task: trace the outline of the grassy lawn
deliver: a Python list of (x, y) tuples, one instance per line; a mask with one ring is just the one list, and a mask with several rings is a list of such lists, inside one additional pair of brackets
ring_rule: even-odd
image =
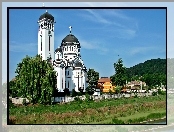
[(141, 116), (146, 116), (150, 114), (151, 113), (158, 113), (165, 112), (166, 106), (166, 96), (164, 95), (160, 95), (158, 96), (145, 97), (137, 98), (127, 98), (117, 99), (103, 100), (99, 102), (88, 101), (90, 102), (84, 101), (73, 102), (66, 104), (61, 104), (63, 105), (58, 104), (49, 106), (40, 105), (22, 106), (14, 106), (10, 108), (9, 112), (11, 121), (15, 124), (94, 124), (92, 123), (99, 124), (105, 124), (112, 123), (112, 120), (116, 118), (117, 119), (125, 121), (130, 118), (132, 119), (137, 118)]
[[(137, 119), (143, 117), (147, 117), (149, 114), (154, 113), (164, 113), (167, 111), (163, 108), (156, 110), (151, 110), (146, 112), (142, 112), (136, 113), (132, 115), (128, 115), (125, 117), (118, 117), (118, 120), (123, 120), (121, 121), (126, 122), (130, 119), (135, 120), (133, 119)], [(91, 122), (91, 124), (108, 124), (112, 122), (112, 119), (114, 115), (111, 115), (106, 118), (108, 119), (98, 122)]]

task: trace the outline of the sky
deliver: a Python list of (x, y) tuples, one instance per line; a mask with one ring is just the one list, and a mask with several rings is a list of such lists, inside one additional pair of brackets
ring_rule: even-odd
[[(48, 13), (52, 14), (54, 17), (56, 22), (55, 25), (55, 34), (54, 47), (55, 49), (60, 46), (61, 42), (64, 37), (69, 34), (69, 26), (72, 26), (72, 34), (76, 36), (80, 42), (81, 46), (81, 55), (85, 65), (87, 69), (91, 68), (98, 72), (99, 72), (100, 77), (109, 77), (114, 74), (114, 63), (119, 59), (117, 58), (122, 58), (124, 66), (128, 68), (143, 62), (147, 60), (161, 58), (166, 58), (166, 11), (163, 9), (47, 9)], [(37, 54), (38, 44), (37, 46), (38, 36), (38, 24), (37, 22), (41, 14), (45, 13), (46, 9), (11, 9), (9, 15), (9, 45), (9, 65), (10, 81), (15, 75), (15, 71), (19, 62), (27, 55), (33, 57)]]

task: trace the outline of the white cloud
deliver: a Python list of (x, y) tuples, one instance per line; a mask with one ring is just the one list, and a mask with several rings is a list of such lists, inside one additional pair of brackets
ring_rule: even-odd
[[(102, 14), (104, 13), (97, 13), (97, 10), (87, 9), (84, 10), (91, 14), (92, 15), (84, 14), (81, 15), (82, 17), (95, 22), (104, 24), (117, 26), (122, 28), (126, 27), (125, 26), (119, 23), (111, 21), (112, 20), (106, 19)], [(106, 10), (105, 13), (108, 13)]]
[(37, 43), (24, 43), (22, 44), (15, 41), (10, 41), (9, 44), (9, 51), (12, 52), (30, 52), (37, 51)]
[[(88, 9), (83, 10), (88, 12), (88, 14), (84, 13), (78, 14), (82, 17), (87, 20), (93, 21), (94, 22), (103, 24), (104, 26), (99, 27), (105, 32), (107, 31), (110, 35), (111, 33), (110, 37), (115, 37), (125, 39), (130, 39), (136, 36), (137, 35), (138, 27), (138, 21), (133, 18), (130, 17), (124, 14), (121, 10), (109, 9), (103, 9), (98, 12), (98, 10)], [(118, 22), (112, 20), (112, 18), (116, 18), (114, 17), (118, 17), (118, 21)], [(120, 20), (122, 21), (119, 22), (119, 20)]]
[(131, 49), (130, 50), (129, 52), (130, 54), (131, 55), (139, 54), (144, 53), (142, 54), (149, 52), (150, 51), (154, 52), (165, 53), (166, 50), (164, 49), (162, 49), (156, 46), (157, 47), (153, 46), (155, 47), (152, 46), (150, 47), (135, 47)]
[(83, 40), (81, 39), (80, 43), (82, 48), (85, 49), (93, 50), (100, 51), (98, 52), (104, 54), (108, 52), (108, 50), (102, 43), (102, 42), (93, 41), (89, 41)]

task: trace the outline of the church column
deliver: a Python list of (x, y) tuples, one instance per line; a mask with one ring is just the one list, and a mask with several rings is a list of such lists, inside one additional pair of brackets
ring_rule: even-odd
[(85, 84), (85, 73), (86, 72), (82, 71), (83, 75), (83, 84), (82, 84), (84, 88), (83, 92), (84, 91), (85, 92), (86, 85)]
[(62, 68), (58, 67), (56, 68), (58, 76), (57, 77), (57, 88), (59, 91), (60, 93), (62, 90), (62, 80), (61, 82), (62, 76)]
[(62, 70), (62, 74), (63, 82), (63, 87), (62, 87), (64, 91), (65, 87), (65, 66)]

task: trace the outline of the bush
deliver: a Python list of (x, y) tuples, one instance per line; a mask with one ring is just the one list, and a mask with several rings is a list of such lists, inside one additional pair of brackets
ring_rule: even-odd
[(161, 95), (165, 95), (167, 93), (165, 92), (160, 89), (158, 89), (158, 94)]
[(93, 98), (89, 96), (91, 95), (87, 94), (85, 95), (86, 97), (85, 101), (90, 102), (88, 101), (93, 101)]
[(72, 97), (78, 96), (77, 95), (77, 91), (76, 93), (75, 89), (72, 89)]
[(152, 94), (152, 96), (156, 96), (157, 94), (158, 93), (153, 91)]
[(117, 124), (125, 124), (124, 121), (120, 120), (116, 118), (114, 118), (113, 120), (112, 118), (112, 123)]

